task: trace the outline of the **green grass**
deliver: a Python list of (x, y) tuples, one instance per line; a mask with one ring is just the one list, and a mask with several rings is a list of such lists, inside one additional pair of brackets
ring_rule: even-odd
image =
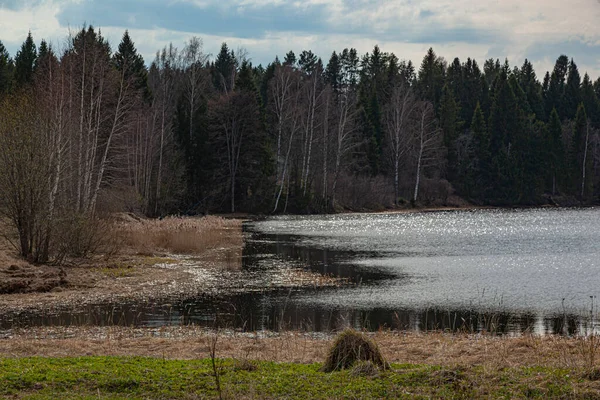
[[(271, 362), (253, 362), (254, 368), (234, 360), (219, 360), (223, 398), (285, 398), (289, 399), (338, 398), (352, 399), (387, 398), (597, 398), (600, 394), (600, 383), (586, 378), (586, 374), (554, 368), (508, 368), (491, 371), (482, 367), (464, 368), (445, 368), (430, 366), (393, 364), (391, 369), (374, 376), (353, 376), (351, 371), (328, 373), (319, 372), (321, 364), (279, 364)], [(55, 399), (93, 399), (142, 398), (161, 399), (182, 398), (186, 399), (218, 398), (210, 360), (193, 360), (189, 361), (123, 357), (85, 357), (81, 358), (32, 358), (0, 359), (0, 398)]]

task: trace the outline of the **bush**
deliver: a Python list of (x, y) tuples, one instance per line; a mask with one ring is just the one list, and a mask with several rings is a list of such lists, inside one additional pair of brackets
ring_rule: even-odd
[(322, 372), (332, 372), (351, 368), (358, 361), (371, 362), (373, 365), (382, 369), (388, 369), (388, 364), (384, 359), (376, 343), (371, 340), (361, 333), (348, 329), (338, 335), (329, 351), (326, 359), (322, 368)]

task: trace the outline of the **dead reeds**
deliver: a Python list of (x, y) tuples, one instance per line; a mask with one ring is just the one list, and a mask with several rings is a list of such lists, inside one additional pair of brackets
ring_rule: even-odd
[(210, 250), (228, 249), (236, 247), (241, 249), (243, 242), (240, 220), (210, 216), (201, 218), (185, 217), (169, 217), (161, 219), (140, 219), (126, 215), (119, 218), (115, 223), (115, 230), (129, 249), (138, 254), (153, 255), (162, 252), (175, 254), (198, 255)]

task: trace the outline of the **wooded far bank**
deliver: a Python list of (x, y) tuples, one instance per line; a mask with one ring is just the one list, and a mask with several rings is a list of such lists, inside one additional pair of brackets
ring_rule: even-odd
[(116, 211), (130, 211), (152, 216), (213, 212), (300, 213), (379, 209), (410, 203), (436, 206), (466, 203), (481, 205), (594, 204), (600, 196), (600, 80), (580, 73), (574, 60), (560, 54), (553, 69), (540, 80), (527, 59), (520, 68), (489, 58), (481, 67), (474, 59), (446, 61), (430, 49), (419, 66), (375, 46), (371, 52), (360, 56), (355, 49), (344, 49), (323, 60), (309, 50), (290, 52), (266, 66), (252, 64), (244, 49), (233, 51), (224, 43), (215, 58), (205, 53), (200, 38), (159, 50), (148, 68), (127, 31), (115, 51), (96, 29), (89, 26), (70, 36), (59, 50), (42, 41), (37, 47), (30, 33), (13, 60), (0, 41), (0, 209), (18, 230), (21, 248), (38, 248), (41, 260), (45, 259), (59, 220), (85, 229), (89, 217)]

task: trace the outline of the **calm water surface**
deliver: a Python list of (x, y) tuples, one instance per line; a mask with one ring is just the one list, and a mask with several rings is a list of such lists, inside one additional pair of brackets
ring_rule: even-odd
[[(484, 210), (389, 214), (357, 214), (326, 216), (294, 216), (276, 217), (246, 224), (247, 240), (241, 268), (258, 274), (276, 265), (286, 268), (292, 266), (347, 278), (352, 284), (342, 288), (248, 293), (216, 299), (196, 298), (173, 304), (126, 304), (94, 307), (60, 315), (19, 317), (21, 323), (39, 324), (118, 323), (150, 326), (191, 323), (209, 325), (218, 320), (229, 327), (249, 330), (266, 329), (302, 329), (312, 331), (325, 331), (351, 326), (376, 330), (381, 327), (417, 330), (443, 329), (477, 331), (585, 334), (599, 329), (597, 304), (600, 293), (600, 208), (576, 209)], [(0, 323), (4, 327), (15, 323), (14, 319)]]

